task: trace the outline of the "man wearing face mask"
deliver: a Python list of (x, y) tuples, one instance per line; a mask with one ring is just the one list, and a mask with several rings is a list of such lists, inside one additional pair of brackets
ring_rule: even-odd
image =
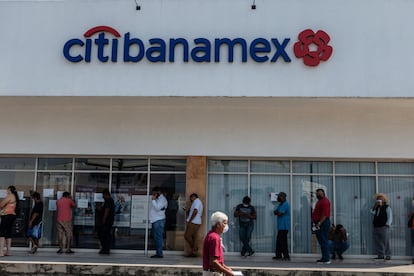
[(228, 224), (228, 219), (227, 215), (221, 212), (216, 212), (212, 214), (210, 219), (212, 228), (206, 236), (204, 240), (203, 247), (203, 276), (233, 276), (234, 274), (231, 268), (227, 267), (224, 263), (222, 242), (221, 239), (221, 235), (229, 230)]
[(279, 204), (274, 212), (277, 217), (277, 227), (278, 231), (277, 235), (275, 257), (274, 255), (273, 259), (290, 261), (290, 258), (288, 250), (288, 241), (287, 236), (290, 229), (290, 207), (288, 202), (286, 199), (287, 195), (283, 192), (280, 192), (277, 197)]
[(325, 191), (322, 189), (316, 189), (316, 195), (318, 199), (312, 214), (312, 221), (315, 226), (316, 230), (316, 236), (321, 248), (322, 258), (316, 261), (319, 264), (331, 264), (330, 258), (328, 236), (329, 230), (331, 225), (330, 220), (330, 209), (331, 207), (330, 202), (325, 195)]
[(191, 206), (187, 214), (187, 223), (185, 232), (184, 237), (191, 249), (191, 253), (187, 256), (192, 257), (196, 257), (198, 253), (198, 247), (197, 238), (199, 229), (202, 223), (203, 204), (196, 193), (190, 195)]
[(389, 241), (389, 228), (392, 222), (392, 211), (388, 203), (388, 199), (386, 195), (381, 193), (377, 193), (374, 197), (376, 201), (372, 209), (371, 210), (371, 214), (374, 216), (373, 221), (373, 231), (374, 249), (377, 256), (376, 260), (385, 260), (391, 260), (391, 253)]
[(249, 257), (255, 253), (249, 244), (251, 239), (252, 232), (254, 227), (254, 222), (253, 222), (256, 218), (256, 211), (254, 206), (250, 205), (251, 199), (247, 196), (245, 196), (242, 201), (242, 204), (237, 205), (234, 213), (234, 217), (239, 217), (239, 237), (242, 244), (241, 256), (246, 256), (246, 252)]

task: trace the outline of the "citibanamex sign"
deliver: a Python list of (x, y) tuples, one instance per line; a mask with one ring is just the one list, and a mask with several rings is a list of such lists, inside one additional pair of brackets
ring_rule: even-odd
[[(243, 62), (253, 61), (259, 63), (269, 62), (274, 64), (278, 61), (288, 63), (292, 61), (288, 53), (291, 38), (287, 37), (281, 38), (267, 38), (259, 37), (249, 41), (240, 37), (233, 38), (223, 37), (211, 39), (200, 37), (190, 40), (180, 37), (169, 38), (165, 39), (157, 37), (144, 39), (127, 32), (122, 35), (114, 28), (104, 25), (91, 28), (84, 33), (82, 38), (72, 38), (65, 42), (63, 48), (63, 55), (68, 62), (75, 63), (83, 62), (88, 63), (94, 61), (104, 63), (109, 61), (113, 63), (120, 61), (127, 63), (138, 63), (145, 60), (152, 63), (173, 63), (177, 61), (185, 62), (208, 63), (212, 62), (217, 63), (225, 61), (231, 63), (235, 60)], [(315, 67), (322, 61), (328, 61), (334, 49), (329, 45), (330, 37), (326, 32), (319, 30), (315, 33), (310, 29), (299, 32), (298, 41), (293, 44), (293, 51), (296, 57), (303, 60), (304, 65)]]

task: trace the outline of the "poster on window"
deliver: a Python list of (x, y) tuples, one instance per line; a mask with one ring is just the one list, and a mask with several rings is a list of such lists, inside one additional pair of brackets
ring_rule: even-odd
[(130, 227), (131, 215), (131, 196), (127, 193), (113, 193), (112, 196), (114, 200), (115, 204), (115, 211), (114, 226), (123, 227)]
[(134, 195), (132, 196), (131, 205), (131, 228), (145, 228), (147, 223), (148, 216), (149, 204), (148, 196), (144, 195)]
[(74, 216), (74, 225), (90, 226), (94, 226), (95, 222), (95, 205), (93, 200), (95, 195), (94, 191), (90, 188), (83, 188), (79, 187), (75, 193), (75, 200), (77, 204), (77, 208), (75, 209)]

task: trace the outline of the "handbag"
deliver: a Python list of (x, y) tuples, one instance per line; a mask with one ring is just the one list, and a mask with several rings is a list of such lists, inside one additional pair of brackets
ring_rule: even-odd
[(42, 222), (40, 222), (40, 223), (34, 226), (28, 230), (27, 236), (36, 239), (40, 239), (42, 235)]

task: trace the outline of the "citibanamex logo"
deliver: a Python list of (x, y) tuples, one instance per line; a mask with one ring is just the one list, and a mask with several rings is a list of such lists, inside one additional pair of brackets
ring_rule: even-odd
[(297, 58), (302, 58), (305, 65), (313, 67), (319, 65), (320, 61), (326, 61), (332, 56), (333, 48), (328, 44), (330, 40), (329, 36), (325, 31), (319, 30), (315, 33), (310, 28), (299, 33), (298, 38), (299, 41), (294, 44), (294, 53)]

